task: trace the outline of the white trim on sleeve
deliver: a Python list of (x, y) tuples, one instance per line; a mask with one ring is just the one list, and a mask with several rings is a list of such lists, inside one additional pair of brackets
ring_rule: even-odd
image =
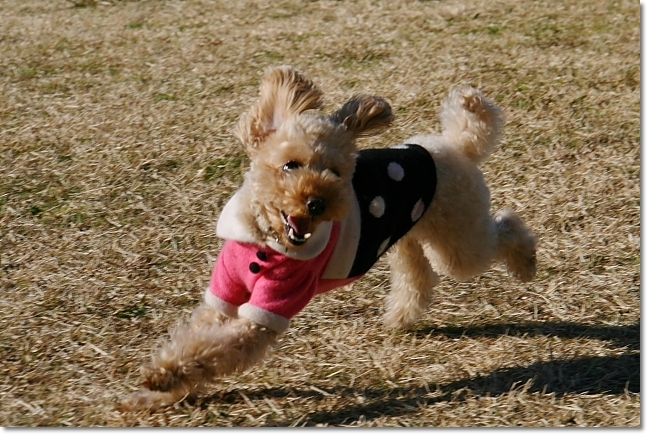
[(264, 326), (274, 331), (279, 335), (283, 333), (288, 329), (291, 320), (248, 303), (245, 303), (239, 307), (239, 315), (248, 319), (262, 326)]
[(212, 293), (208, 287), (204, 294), (204, 302), (208, 305), (217, 309), (223, 314), (231, 318), (238, 318), (238, 307), (216, 296)]

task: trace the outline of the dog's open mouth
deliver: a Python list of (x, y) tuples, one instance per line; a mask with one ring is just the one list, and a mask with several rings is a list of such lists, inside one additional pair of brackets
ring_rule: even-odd
[(312, 220), (310, 217), (299, 217), (287, 215), (281, 210), (281, 215), (284, 226), (285, 232), (290, 243), (297, 246), (303, 245), (312, 234), (310, 231)]

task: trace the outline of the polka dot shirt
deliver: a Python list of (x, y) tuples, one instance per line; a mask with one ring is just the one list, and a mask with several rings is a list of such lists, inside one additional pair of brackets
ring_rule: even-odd
[(361, 275), (367, 272), (382, 254), (407, 232), (422, 216), (431, 203), (436, 186), (436, 170), (433, 159), (425, 149), (417, 145), (401, 145), (393, 148), (361, 150), (358, 154), (353, 181), (353, 185), (359, 205), (361, 217), (360, 239), (353, 265), (349, 276)]

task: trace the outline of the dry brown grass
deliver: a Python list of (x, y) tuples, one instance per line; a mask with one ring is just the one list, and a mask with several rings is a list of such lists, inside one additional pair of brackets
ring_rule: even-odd
[[(281, 426), (324, 425), (379, 426), (634, 426), (640, 425), (640, 284), (639, 9), (636, 1), (486, 1), (273, 1), (169, 1), (5, 0), (0, 3), (0, 423), (4, 426)], [(495, 207), (514, 206), (539, 236), (539, 273), (534, 282), (523, 286), (496, 269), (467, 284), (443, 279), (430, 310), (410, 332), (391, 332), (382, 327), (380, 316), (388, 278), (384, 264), (350, 289), (325, 294), (308, 306), (263, 366), (215, 385), (211, 396), (155, 413), (123, 414), (116, 410), (118, 399), (138, 386), (138, 368), (173, 323), (198, 303), (220, 245), (213, 228), (221, 206), (238, 184), (247, 163), (231, 133), (234, 122), (255, 96), (260, 73), (267, 65), (292, 64), (314, 79), (325, 92), (329, 110), (355, 92), (374, 92), (391, 100), (398, 118), (394, 129), (364, 145), (386, 146), (414, 133), (436, 131), (439, 102), (449, 88), (466, 82), (477, 86), (500, 103), (508, 118), (502, 143), (484, 166)]]

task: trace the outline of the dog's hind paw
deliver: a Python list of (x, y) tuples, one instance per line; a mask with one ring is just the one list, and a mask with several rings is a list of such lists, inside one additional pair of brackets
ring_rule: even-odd
[(148, 389), (158, 391), (169, 391), (175, 384), (176, 378), (173, 373), (173, 372), (163, 367), (154, 366), (153, 364), (149, 363), (141, 365), (140, 371), (142, 380), (142, 386)]
[(528, 282), (534, 279), (536, 272), (536, 261), (535, 252), (526, 256), (519, 258), (515, 260), (511, 260), (506, 263), (507, 268), (513, 277), (518, 279), (523, 282)]

